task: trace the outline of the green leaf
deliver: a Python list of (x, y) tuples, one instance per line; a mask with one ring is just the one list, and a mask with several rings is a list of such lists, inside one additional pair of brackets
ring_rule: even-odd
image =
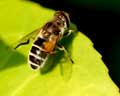
[[(108, 74), (108, 70), (104, 63), (101, 59), (101, 55), (93, 48), (93, 44), (90, 40), (90, 39), (80, 32), (78, 32), (67, 37), (61, 42), (68, 50), (70, 54), (72, 59), (74, 60), (74, 64), (71, 65), (69, 61), (64, 58), (64, 54), (61, 52), (58, 53), (56, 57), (54, 57), (54, 65), (43, 74), (41, 71), (34, 71), (28, 66), (27, 61), (27, 57), (31, 44), (26, 46), (20, 47), (18, 50), (14, 51), (11, 48), (11, 44), (15, 42), (21, 38), (21, 37), (39, 27), (40, 27), (46, 22), (51, 19), (55, 11), (50, 9), (44, 8), (43, 7), (31, 2), (27, 2), (15, 1), (13, 2), (4, 2), (0, 3), (0, 13), (1, 11), (0, 18), (0, 53), (0, 88), (1, 96), (119, 96), (118, 88), (111, 79)], [(66, 81), (66, 79), (68, 75), (72, 76)], [(73, 69), (70, 72), (69, 69)]]

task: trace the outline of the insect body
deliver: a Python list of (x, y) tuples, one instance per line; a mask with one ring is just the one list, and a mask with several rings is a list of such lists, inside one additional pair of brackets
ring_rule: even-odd
[[(29, 53), (28, 60), (29, 63), (32, 69), (38, 69), (44, 67), (45, 63), (45, 62), (50, 54), (54, 54), (56, 53), (55, 49), (57, 48), (66, 52), (67, 52), (63, 46), (58, 43), (64, 36), (64, 35), (69, 32), (66, 32), (67, 28), (68, 29), (70, 22), (69, 15), (63, 11), (58, 11), (54, 14), (54, 18), (50, 21), (45, 24), (41, 29), (36, 30), (24, 37), (24, 39), (20, 41), (15, 48), (15, 49), (21, 45), (28, 44), (30, 40), (31, 37), (35, 34), (37, 34), (37, 36), (35, 35), (36, 37), (32, 45), (32, 47)], [(73, 63), (72, 59), (70, 59), (72, 63)]]

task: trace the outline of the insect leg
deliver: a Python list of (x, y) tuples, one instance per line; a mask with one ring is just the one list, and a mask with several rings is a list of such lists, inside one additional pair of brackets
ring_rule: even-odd
[(63, 36), (68, 36), (74, 31), (72, 30), (67, 30), (64, 34)]
[(30, 43), (30, 40), (29, 39), (26, 41), (18, 44), (14, 49), (16, 49), (22, 45), (25, 45)]
[(57, 53), (57, 51), (54, 51), (50, 52), (51, 55), (53, 55)]
[(73, 65), (74, 62), (70, 56), (69, 56), (68, 52), (63, 45), (59, 44), (57, 44), (57, 48), (62, 51), (64, 51), (67, 57), (71, 62)]
[(77, 26), (75, 24), (71, 23), (69, 28), (66, 29), (64, 35), (64, 36), (68, 36), (72, 33), (79, 31), (78, 30)]

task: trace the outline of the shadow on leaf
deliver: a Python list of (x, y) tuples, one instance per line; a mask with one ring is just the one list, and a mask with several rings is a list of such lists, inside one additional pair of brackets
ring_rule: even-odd
[(1, 71), (8, 68), (15, 67), (16, 67), (22, 64), (26, 61), (26, 57), (21, 54), (18, 52), (12, 49), (7, 45), (4, 43), (2, 39), (0, 39), (0, 60), (1, 58), (0, 63), (0, 69)]

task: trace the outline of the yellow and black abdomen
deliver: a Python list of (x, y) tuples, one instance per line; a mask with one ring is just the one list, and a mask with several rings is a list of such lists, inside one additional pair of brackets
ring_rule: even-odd
[(37, 69), (43, 67), (48, 54), (42, 50), (43, 48), (42, 49), (43, 44), (46, 40), (43, 38), (38, 37), (37, 39), (33, 44), (31, 49), (29, 53), (29, 58), (28, 56), (29, 63), (32, 69)]

